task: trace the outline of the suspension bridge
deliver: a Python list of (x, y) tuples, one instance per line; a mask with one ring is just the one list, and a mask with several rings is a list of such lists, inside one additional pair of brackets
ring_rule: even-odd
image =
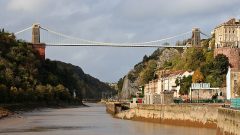
[[(176, 35), (163, 38), (157, 40), (142, 42), (131, 43), (127, 42), (122, 43), (108, 42), (104, 42), (89, 40), (78, 38), (61, 33), (40, 25), (41, 24), (33, 24), (33, 25), (20, 31), (14, 33), (17, 38), (18, 39), (22, 39), (32, 44), (39, 51), (40, 55), (44, 55), (45, 58), (45, 48), (46, 46), (55, 47), (53, 46), (60, 47), (128, 47), (135, 48), (133, 47), (144, 48), (148, 47), (163, 48), (186, 48), (194, 46), (200, 46), (201, 36), (202, 35), (209, 37), (197, 28), (195, 28), (190, 31), (184, 32)], [(28, 34), (30, 30), (32, 34)], [(30, 35), (31, 37), (28, 36)]]

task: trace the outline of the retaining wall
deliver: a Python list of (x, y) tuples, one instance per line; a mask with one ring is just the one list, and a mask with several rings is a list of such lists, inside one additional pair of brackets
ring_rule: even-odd
[[(155, 122), (164, 124), (168, 124), (186, 126), (191, 126), (207, 128), (213, 128), (217, 130), (217, 135), (240, 135), (240, 110), (236, 110), (223, 108), (219, 105), (203, 104), (187, 104), (165, 105), (154, 105), (138, 104), (136, 108), (131, 109), (117, 113), (116, 112), (112, 113), (115, 117), (123, 119), (136, 120), (142, 121)], [(109, 106), (110, 108), (106, 110), (113, 110), (114, 103), (112, 103), (107, 105), (107, 109)]]
[(137, 104), (139, 105), (135, 108), (131, 109), (127, 111), (124, 111), (115, 115), (116, 117), (120, 118), (136, 120), (142, 120), (155, 122), (167, 124), (181, 125), (184, 126), (194, 126), (199, 127), (216, 128), (217, 126), (217, 120), (216, 122), (218, 110), (217, 112), (217, 106), (197, 105), (151, 105)]
[(227, 109), (223, 108), (219, 108), (218, 111), (218, 117), (217, 119), (218, 123), (217, 121), (218, 133), (220, 135), (240, 135), (240, 110)]

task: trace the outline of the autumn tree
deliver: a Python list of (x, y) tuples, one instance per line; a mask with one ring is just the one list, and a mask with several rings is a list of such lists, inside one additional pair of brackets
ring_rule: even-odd
[(192, 77), (192, 82), (195, 83), (200, 83), (204, 81), (204, 77), (200, 70), (201, 69), (197, 69), (194, 73)]

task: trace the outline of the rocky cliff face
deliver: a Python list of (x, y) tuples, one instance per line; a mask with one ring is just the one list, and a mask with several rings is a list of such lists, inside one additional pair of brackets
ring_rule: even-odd
[(138, 86), (136, 82), (132, 82), (127, 78), (129, 77), (125, 77), (124, 80), (121, 94), (121, 98), (123, 99), (127, 99), (131, 98), (131, 95), (133, 95), (138, 91), (137, 86)]
[(142, 71), (143, 71), (146, 66), (147, 62), (150, 60), (154, 60), (157, 62), (158, 68), (162, 68), (165, 62), (168, 61), (175, 56), (179, 55), (180, 57), (180, 53), (177, 49), (171, 48), (167, 48), (163, 49), (158, 49), (153, 52), (153, 54), (146, 58), (141, 62), (135, 65), (133, 69), (128, 73), (124, 79), (123, 85), (121, 93), (121, 98), (123, 99), (127, 99), (131, 97), (131, 95), (136, 95), (134, 94), (138, 91), (138, 87), (140, 86), (139, 79), (140, 81), (140, 75)]
[(170, 61), (173, 57), (179, 55), (180, 57), (180, 55), (179, 51), (173, 48), (168, 48), (170, 49), (164, 49), (159, 57), (158, 62), (158, 67), (161, 68), (162, 68), (164, 64), (166, 61)]

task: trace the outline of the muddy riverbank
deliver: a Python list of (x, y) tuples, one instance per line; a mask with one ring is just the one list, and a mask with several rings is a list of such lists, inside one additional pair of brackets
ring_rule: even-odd
[(12, 112), (6, 109), (0, 107), (0, 119), (7, 117), (13, 114)]

